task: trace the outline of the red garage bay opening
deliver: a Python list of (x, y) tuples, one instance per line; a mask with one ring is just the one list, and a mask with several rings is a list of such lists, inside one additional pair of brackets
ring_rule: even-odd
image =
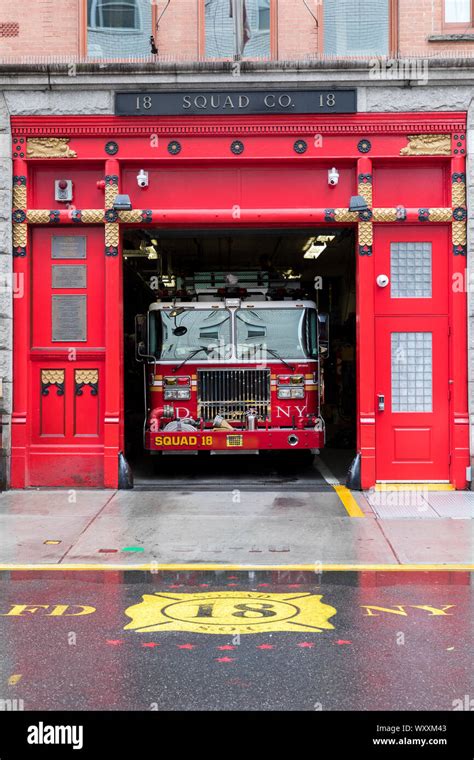
[[(130, 401), (131, 312), (142, 313), (154, 302), (179, 306), (178, 292), (191, 277), (215, 276), (238, 275), (224, 285), (242, 288), (244, 277), (255, 277), (247, 291), (271, 289), (270, 277), (300, 280), (298, 298), (286, 293), (278, 302), (305, 306), (311, 281), (311, 298), (339, 331), (341, 374), (355, 361), (353, 486), (371, 487), (376, 482), (449, 482), (462, 489), (466, 484), (468, 442), (465, 292), (452, 284), (465, 270), (466, 242), (465, 147), (464, 114), (305, 116), (183, 118), (37, 117), (13, 118), (14, 270), (23, 281), (25, 297), (14, 301), (14, 381), (11, 486), (116, 487), (137, 411)], [(320, 384), (312, 368), (284, 370), (267, 359), (272, 379), (305, 375), (303, 383)], [(143, 276), (149, 262), (158, 262), (156, 289)], [(245, 343), (257, 346), (256, 326), (246, 325)], [(231, 309), (229, 344), (237, 349), (235, 316)], [(301, 417), (301, 430), (309, 430), (324, 413), (323, 404), (310, 423)], [(132, 290), (143, 285), (148, 295), (134, 293), (145, 307), (136, 310)], [(352, 312), (355, 338), (351, 358), (350, 317)], [(204, 369), (193, 364), (190, 383)], [(159, 431), (174, 420), (162, 415)], [(321, 292), (314, 292), (314, 282), (321, 275)], [(200, 341), (211, 334), (197, 326)], [(263, 431), (266, 412), (256, 414)], [(245, 295), (238, 308), (254, 302)], [(280, 356), (291, 365), (296, 356)], [(175, 358), (185, 353), (184, 341)], [(280, 354), (281, 345), (267, 347)]]

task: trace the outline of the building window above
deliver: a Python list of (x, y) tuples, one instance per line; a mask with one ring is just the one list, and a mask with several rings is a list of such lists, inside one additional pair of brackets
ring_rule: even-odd
[(388, 55), (390, 43), (390, 0), (324, 0), (323, 5), (324, 27), (324, 51), (325, 55), (344, 56)]
[(447, 25), (469, 26), (472, 24), (473, 12), (473, 0), (444, 0), (444, 23)]
[(205, 55), (209, 58), (232, 58), (237, 55), (249, 58), (270, 58), (271, 52), (272, 0), (204, 0), (205, 48)]
[(150, 37), (152, 33), (153, 19), (153, 5), (149, 0), (97, 0), (87, 0), (87, 52), (90, 57), (101, 58), (135, 58), (148, 56), (150, 50)]
[(88, 0), (88, 27), (95, 29), (108, 29), (128, 31), (129, 30), (140, 30), (141, 26), (140, 9), (136, 0), (127, 0), (123, 1), (117, 0)]

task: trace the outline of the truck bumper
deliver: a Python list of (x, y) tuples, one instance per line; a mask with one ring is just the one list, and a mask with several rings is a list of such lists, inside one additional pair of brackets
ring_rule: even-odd
[(209, 430), (199, 431), (195, 433), (179, 432), (168, 433), (164, 432), (145, 432), (145, 449), (150, 451), (177, 452), (188, 451), (192, 452), (201, 451), (231, 451), (290, 450), (304, 450), (320, 448), (324, 447), (324, 432), (309, 428), (305, 429), (276, 429), (249, 431)]

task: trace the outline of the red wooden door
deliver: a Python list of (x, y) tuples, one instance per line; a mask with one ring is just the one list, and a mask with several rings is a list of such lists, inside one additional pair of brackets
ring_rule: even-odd
[[(448, 266), (450, 249), (447, 227), (432, 228), (390, 226), (377, 231), (375, 239), (375, 369), (376, 477), (377, 481), (449, 481), (450, 450), (449, 429), (449, 271)], [(386, 275), (389, 283), (380, 279), (380, 275)]]
[(376, 475), (378, 481), (449, 481), (448, 356), (448, 317), (420, 317), (415, 320), (411, 317), (377, 317), (376, 322), (376, 342), (378, 359), (376, 367)]
[(82, 227), (38, 228), (32, 232), (32, 250), (31, 326), (28, 381), (30, 401), (29, 444), (25, 486), (43, 486), (48, 485), (85, 487), (103, 485), (103, 437), (105, 357), (104, 296), (105, 261), (102, 228)]

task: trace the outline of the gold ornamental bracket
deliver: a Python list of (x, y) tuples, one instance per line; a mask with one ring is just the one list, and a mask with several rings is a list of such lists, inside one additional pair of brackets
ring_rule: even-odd
[(407, 136), (408, 144), (400, 150), (400, 155), (407, 156), (451, 155), (451, 138), (450, 134), (420, 134), (416, 135), (411, 135)]
[(66, 137), (56, 138), (58, 137), (44, 137), (40, 138), (32, 137), (27, 138), (26, 155), (27, 158), (75, 158), (78, 154), (69, 147), (70, 138)]
[(64, 392), (65, 370), (61, 369), (60, 370), (46, 369), (41, 370), (41, 396), (49, 396), (49, 389), (52, 385), (56, 387), (58, 396), (64, 396)]

